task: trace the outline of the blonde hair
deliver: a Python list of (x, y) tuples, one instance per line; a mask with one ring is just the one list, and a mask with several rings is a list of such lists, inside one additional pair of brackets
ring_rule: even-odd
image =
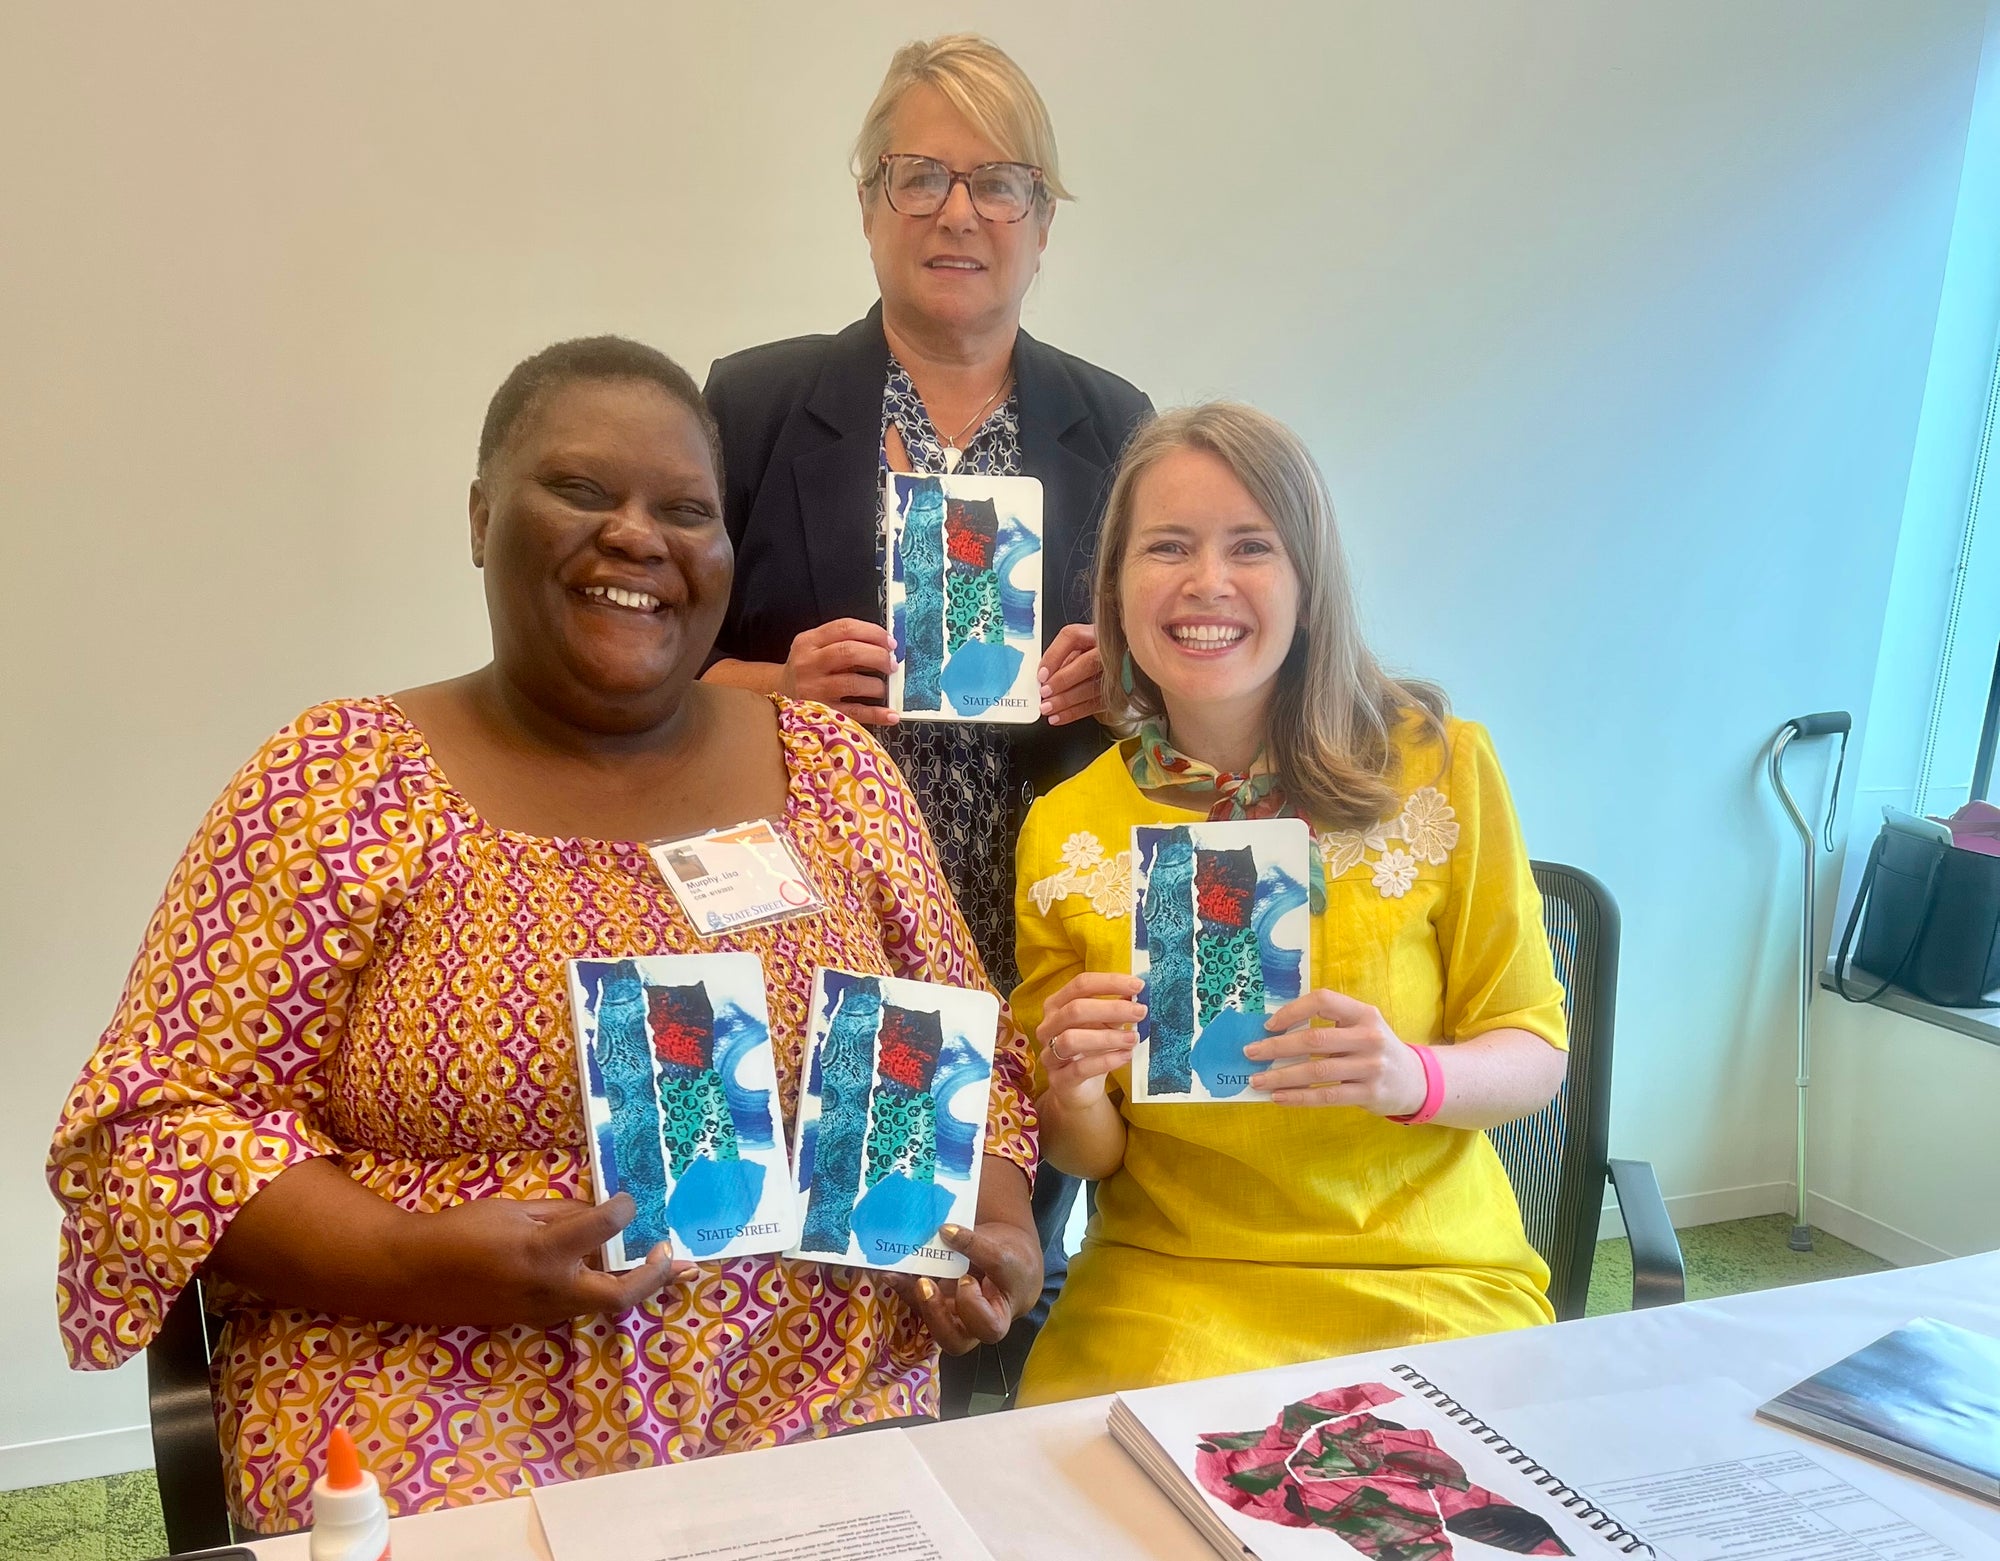
[(1392, 814), (1400, 801), (1398, 753), (1392, 734), (1400, 721), (1415, 716), (1442, 744), (1448, 699), (1434, 683), (1391, 677), (1379, 664), (1360, 635), (1348, 566), (1323, 478), (1304, 442), (1280, 421), (1244, 404), (1214, 402), (1166, 411), (1136, 434), (1122, 456), (1103, 522), (1094, 585), (1094, 609), (1103, 667), (1106, 710), (1130, 732), (1141, 720), (1165, 718), (1161, 691), (1136, 663), (1128, 663), (1119, 578), (1134, 526), (1138, 490), (1145, 474), (1173, 451), (1194, 448), (1223, 461), (1275, 527), (1299, 582), (1298, 622), (1292, 646), (1281, 668), (1268, 719), (1267, 746), (1284, 791), (1301, 813), (1319, 827), (1364, 827)]
[(1073, 198), (1060, 179), (1056, 138), (1045, 103), (1023, 70), (999, 47), (979, 35), (961, 33), (908, 43), (895, 53), (874, 100), (864, 118), (853, 152), (853, 172), (859, 186), (872, 194), (881, 181), (880, 157), (888, 151), (894, 113), (907, 92), (920, 84), (933, 88), (984, 138), (1000, 148), (1006, 160), (1026, 163), (1041, 169), (1040, 204)]

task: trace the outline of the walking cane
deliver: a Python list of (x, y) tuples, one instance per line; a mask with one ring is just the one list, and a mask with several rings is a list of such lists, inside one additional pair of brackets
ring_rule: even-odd
[(1824, 848), (1833, 850), (1832, 829), (1852, 717), (1845, 711), (1815, 713), (1789, 720), (1780, 727), (1769, 749), (1768, 764), (1771, 780), (1803, 842), (1802, 925), (1798, 1001), (1795, 1219), (1787, 1242), (1792, 1251), (1811, 1252), (1812, 1238), (1806, 1210), (1807, 1151), (1807, 1094), (1810, 1083), (1809, 1008), (1816, 972), (1814, 922), (1816, 899), (1816, 862), (1820, 841), (1784, 782), (1782, 757), (1793, 740), (1839, 735), (1840, 745), (1824, 829)]

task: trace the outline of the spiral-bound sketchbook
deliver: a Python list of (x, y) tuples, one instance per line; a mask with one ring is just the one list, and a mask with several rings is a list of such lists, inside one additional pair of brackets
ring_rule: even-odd
[(1506, 1556), (1653, 1557), (1651, 1547), (1441, 1387), (1407, 1365), (1394, 1365), (1374, 1380), (1345, 1381), (1336, 1361), (1125, 1393), (1115, 1398), (1108, 1424), (1113, 1437), (1169, 1496), (1221, 1556), (1266, 1561), (1319, 1561), (1350, 1556), (1376, 1561), (1487, 1561)]

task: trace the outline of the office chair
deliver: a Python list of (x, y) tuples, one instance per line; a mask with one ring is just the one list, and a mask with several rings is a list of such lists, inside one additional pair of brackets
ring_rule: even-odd
[(146, 1352), (149, 1409), (155, 1465), (166, 1533), (171, 1551), (191, 1551), (230, 1545), (232, 1538), (225, 1497), (225, 1483), (209, 1367), (217, 1323), (206, 1312), (199, 1279), (190, 1282), (171, 1308)]
[(1564, 993), (1570, 1040), (1567, 1076), (1555, 1099), (1535, 1114), (1488, 1132), (1516, 1190), (1528, 1236), (1551, 1270), (1549, 1297), (1562, 1321), (1584, 1316), (1607, 1173), (1617, 1193), (1619, 1210), (1633, 1253), (1633, 1309), (1679, 1302), (1685, 1295), (1682, 1255), (1650, 1163), (1606, 1158), (1620, 927), (1617, 906), (1601, 881), (1577, 868), (1535, 860), (1531, 869), (1544, 901), (1544, 923)]
[[(1062, 1285), (1063, 1272), (1051, 1274), (1034, 1309), (1016, 1320), (1005, 1339), (994, 1345), (983, 1345), (966, 1356), (942, 1356), (939, 1375), (940, 1419), (955, 1419), (968, 1415), (975, 1392), (1004, 1399), (1010, 1407), (1028, 1354)], [(1036, 1171), (1032, 1210), (1045, 1254), (1063, 1238), (1081, 1183), (1045, 1162)]]

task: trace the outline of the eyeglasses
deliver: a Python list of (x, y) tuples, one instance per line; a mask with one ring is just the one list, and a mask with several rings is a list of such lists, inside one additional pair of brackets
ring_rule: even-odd
[(1014, 162), (983, 163), (966, 173), (954, 170), (938, 160), (921, 155), (884, 153), (879, 160), (883, 189), (891, 209), (904, 216), (931, 217), (945, 206), (955, 185), (964, 183), (976, 214), (989, 222), (1012, 223), (1023, 220), (1033, 208), (1043, 184), (1041, 168)]

